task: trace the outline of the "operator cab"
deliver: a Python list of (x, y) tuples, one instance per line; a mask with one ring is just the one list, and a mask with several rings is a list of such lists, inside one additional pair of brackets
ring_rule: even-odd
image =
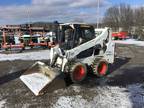
[(64, 50), (68, 50), (76, 47), (95, 38), (95, 32), (93, 26), (88, 25), (84, 24), (60, 24), (57, 30), (58, 30), (57, 33), (57, 39), (61, 49), (62, 47)]

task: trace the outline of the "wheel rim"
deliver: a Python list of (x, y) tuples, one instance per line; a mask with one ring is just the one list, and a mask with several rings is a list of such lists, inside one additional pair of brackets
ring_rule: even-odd
[(73, 76), (74, 74), (74, 79), (78, 81), (82, 80), (84, 78), (85, 74), (85, 68), (82, 66), (81, 65), (77, 66), (74, 70), (74, 72)]
[(99, 75), (106, 75), (108, 67), (107, 63), (106, 62), (103, 62), (99, 63), (97, 70)]

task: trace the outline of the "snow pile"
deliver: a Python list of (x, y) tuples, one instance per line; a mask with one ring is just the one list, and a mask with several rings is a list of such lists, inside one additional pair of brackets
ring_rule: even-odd
[(86, 101), (88, 100), (83, 99), (82, 96), (78, 95), (79, 96), (70, 97), (72, 96), (63, 96), (59, 98), (57, 102), (53, 107), (56, 108), (82, 108), (87, 107), (85, 108), (90, 108), (91, 105), (89, 105), (91, 104)]
[(136, 84), (134, 85), (129, 85), (128, 87), (124, 88), (125, 87), (120, 87), (106, 86), (93, 88), (92, 90), (97, 92), (97, 94), (94, 94), (94, 98), (90, 101), (87, 101), (89, 100), (82, 98), (84, 97), (80, 95), (70, 96), (61, 96), (57, 101), (52, 107), (57, 108), (76, 108), (74, 107), (81, 108), (128, 108), (139, 107), (137, 108), (144, 106), (144, 90), (140, 84)]
[(144, 41), (139, 41), (132, 39), (128, 39), (126, 40), (118, 40), (114, 41), (115, 43), (122, 44), (129, 44), (139, 46), (144, 46)]
[(6, 99), (4, 100), (0, 100), (0, 108), (3, 108), (4, 107), (6, 103)]
[(97, 88), (98, 94), (93, 100), (96, 104), (96, 106), (99, 106), (101, 108), (101, 107), (116, 108), (128, 108), (132, 107), (131, 100), (129, 98), (130, 93), (129, 95), (129, 93), (125, 93), (126, 89), (127, 88), (113, 87), (103, 87), (101, 88)]
[(49, 58), (49, 50), (39, 50), (41, 51), (33, 52), (22, 53), (12, 54), (0, 54), (0, 61), (4, 61), (9, 60), (11, 61), (16, 60), (48, 60)]

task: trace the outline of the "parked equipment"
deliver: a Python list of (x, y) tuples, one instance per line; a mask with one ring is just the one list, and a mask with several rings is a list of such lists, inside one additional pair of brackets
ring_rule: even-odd
[(53, 39), (50, 40), (49, 37), (53, 38), (52, 35), (53, 35), (52, 32), (47, 32), (47, 34), (46, 35), (38, 33), (34, 33), (36, 34), (32, 33), (32, 31), (29, 33), (25, 33), (25, 34), (21, 36), (21, 41), (22, 39), (25, 45), (26, 46), (30, 46), (31, 48), (36, 47), (50, 48), (55, 46), (55, 43)]
[(52, 40), (50, 41), (48, 37), (46, 36), (48, 35), (44, 36), (43, 36), (39, 34), (36, 34), (32, 35), (30, 39), (31, 39), (30, 44), (29, 42), (29, 46), (33, 47), (36, 46), (40, 46), (46, 48), (48, 47), (49, 48), (53, 47), (55, 45), (53, 41)]
[(128, 32), (123, 32), (125, 31), (121, 32), (113, 32), (112, 35), (113, 40), (124, 40), (128, 38)]
[[(115, 45), (112, 41), (111, 36), (111, 28), (96, 29), (92, 26), (91, 25), (83, 24), (65, 23), (67, 24), (61, 24), (56, 28), (55, 32), (56, 36), (56, 40), (58, 44), (54, 47), (50, 49), (50, 64), (49, 66), (44, 63), (40, 62), (41, 61), (37, 62), (24, 73), (20, 78), (36, 96), (42, 94), (43, 92), (55, 78), (59, 77), (60, 74), (63, 73), (70, 76), (71, 80), (75, 83), (77, 83), (83, 81), (86, 77), (90, 67), (93, 71), (93, 75), (94, 74), (100, 77), (107, 75), (108, 71), (108, 64), (114, 62), (114, 51)], [(98, 35), (95, 34), (95, 31), (100, 31)]]
[(4, 48), (6, 50), (14, 48), (19, 48), (23, 50), (24, 48), (24, 43), (20, 40), (20, 36), (12, 32), (9, 32), (4, 29), (3, 29), (2, 33), (3, 31), (2, 38), (2, 48)]

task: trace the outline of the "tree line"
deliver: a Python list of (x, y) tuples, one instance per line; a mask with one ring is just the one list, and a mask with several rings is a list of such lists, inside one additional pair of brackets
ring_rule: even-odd
[(105, 27), (106, 26), (110, 27), (114, 30), (112, 31), (127, 31), (132, 35), (136, 35), (142, 38), (144, 38), (144, 7), (131, 7), (130, 5), (126, 4), (118, 4), (120, 5), (116, 5), (111, 7), (106, 10), (104, 17), (102, 21)]

